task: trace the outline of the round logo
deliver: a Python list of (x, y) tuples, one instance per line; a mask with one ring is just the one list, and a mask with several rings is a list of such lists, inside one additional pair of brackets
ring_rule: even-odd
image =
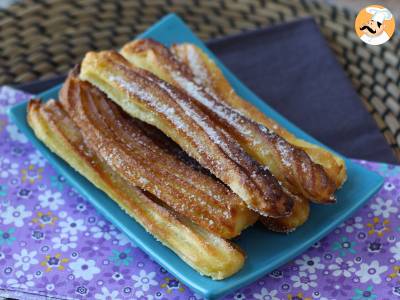
[(380, 45), (386, 42), (391, 38), (394, 33), (395, 27), (395, 19), (393, 14), (386, 8), (380, 5), (370, 5), (360, 10), (356, 18), (355, 23), (355, 29), (356, 33), (361, 40), (366, 43), (370, 45)]

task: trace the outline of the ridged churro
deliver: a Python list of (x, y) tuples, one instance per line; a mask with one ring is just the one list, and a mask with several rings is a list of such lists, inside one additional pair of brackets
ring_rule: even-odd
[(207, 116), (198, 106), (193, 98), (147, 71), (133, 66), (115, 51), (105, 51), (97, 53), (91, 52), (87, 53), (81, 64), (80, 78), (89, 82), (107, 94), (107, 96), (132, 116), (137, 118), (158, 128), (178, 144), (186, 152), (226, 184), (252, 209), (265, 216), (278, 217), (290, 214), (293, 203), (292, 198), (283, 191), (278, 181), (272, 176), (268, 170), (249, 157), (232, 136)]
[(122, 55), (134, 65), (148, 70), (167, 82), (180, 88), (193, 98), (205, 113), (221, 127), (234, 137), (250, 156), (264, 166), (288, 189), (293, 193), (319, 203), (330, 203), (335, 202), (334, 193), (336, 186), (330, 179), (321, 165), (314, 163), (303, 150), (290, 144), (284, 139), (264, 126), (252, 120), (219, 99), (217, 95), (209, 92), (207, 88), (197, 84), (191, 71), (186, 65), (177, 60), (169, 49), (154, 41), (146, 39), (132, 42), (124, 46), (121, 51)]
[(232, 238), (240, 234), (243, 229), (254, 223), (257, 217), (255, 213), (248, 209), (241, 199), (222, 184), (211, 177), (187, 165), (174, 155), (170, 154), (167, 145), (162, 147), (153, 141), (154, 137), (147, 134), (148, 128), (141, 126), (141, 121), (132, 118), (125, 113), (96, 88), (88, 83), (80, 80), (71, 74), (67, 79), (60, 93), (60, 100), (66, 111), (79, 128), (82, 135), (88, 146), (116, 172), (127, 181), (136, 186), (155, 195), (178, 213), (185, 216), (198, 225), (224, 238)]
[(58, 102), (51, 100), (45, 104), (37, 100), (31, 100), (28, 106), (28, 121), (38, 138), (54, 152), (65, 160), (74, 168), (115, 201), (132, 217), (139, 223), (151, 234), (162, 243), (173, 251), (192, 267), (203, 275), (209, 276), (216, 280), (220, 280), (230, 276), (238, 271), (243, 265), (245, 257), (242, 251), (232, 244), (192, 223), (150, 200), (141, 190), (123, 179), (85, 145), (83, 138), (78, 129)]
[(314, 162), (320, 164), (325, 170), (328, 175), (335, 183), (338, 189), (346, 180), (346, 168), (344, 160), (337, 155), (317, 145), (310, 143), (298, 138), (263, 113), (249, 102), (241, 98), (233, 89), (213, 60), (208, 57), (200, 48), (192, 44), (186, 43), (175, 45), (171, 48), (172, 52), (183, 62), (185, 63), (192, 73), (195, 82), (207, 88), (209, 92), (215, 94), (220, 99), (253, 120), (263, 125), (285, 139), (290, 143), (300, 148), (306, 152)]

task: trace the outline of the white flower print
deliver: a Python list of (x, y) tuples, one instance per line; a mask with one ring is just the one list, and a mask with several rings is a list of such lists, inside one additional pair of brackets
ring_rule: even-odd
[(398, 210), (398, 208), (394, 206), (392, 206), (393, 202), (393, 200), (389, 199), (385, 201), (385, 200), (379, 197), (376, 199), (376, 203), (371, 204), (370, 207), (372, 209), (375, 216), (381, 216), (381, 214), (384, 218), (388, 218), (391, 213), (396, 213)]
[(64, 222), (64, 220), (59, 222), (59, 226), (61, 227), (61, 232), (63, 233), (67, 233), (72, 235), (76, 235), (77, 233), (81, 231), (85, 231), (87, 228), (84, 224), (84, 220), (82, 219), (78, 219), (76, 220), (71, 217), (68, 216)]
[(397, 260), (400, 260), (400, 241), (398, 241), (394, 246), (390, 247), (390, 252), (394, 254), (394, 258)]
[(134, 287), (136, 288), (140, 288), (144, 291), (148, 291), (151, 285), (152, 286), (157, 286), (158, 282), (153, 278), (157, 275), (156, 274), (155, 272), (151, 272), (147, 273), (146, 272), (145, 270), (141, 270), (139, 273), (139, 275), (132, 275), (132, 280), (135, 281)]
[(384, 186), (383, 187), (386, 191), (390, 191), (389, 192), (394, 190), (396, 187), (393, 183), (389, 182), (385, 182)]
[[(135, 293), (136, 298), (134, 299), (142, 299), (149, 300), (153, 300), (155, 299), (154, 296), (152, 295), (145, 295), (143, 291), (139, 290), (138, 289)], [(156, 299), (160, 299), (161, 298), (156, 298)]]
[(311, 299), (326, 300), (331, 300), (333, 299), (329, 299), (321, 295), (320, 292), (316, 291), (312, 293), (313, 298)]
[(349, 233), (351, 233), (355, 231), (355, 230), (359, 230), (363, 228), (364, 227), (362, 223), (362, 217), (358, 216), (354, 217), (352, 217), (346, 220), (345, 222), (341, 223), (339, 227), (343, 228), (344, 227), (346, 232)]
[(124, 275), (118, 272), (114, 272), (112, 276), (111, 277), (112, 279), (118, 282), (119, 281), (124, 279)]
[(117, 233), (117, 232), (114, 226), (105, 221), (101, 220), (97, 223), (97, 225), (90, 228), (90, 232), (92, 232), (94, 238), (103, 238), (106, 240), (110, 240), (113, 235), (114, 237)]
[(61, 233), (60, 235), (52, 238), (53, 246), (55, 249), (59, 249), (64, 252), (70, 250), (68, 249), (72, 249), (76, 248), (77, 244), (78, 237), (75, 235), (70, 235), (66, 233)]
[(28, 140), (27, 140), (26, 136), (22, 133), (20, 131), (17, 127), (17, 126), (13, 124), (10, 124), (6, 126), (6, 130), (8, 131), (10, 137), (13, 141), (17, 141), (23, 143), (27, 143)]
[(130, 245), (128, 246), (135, 247), (136, 249), (136, 245), (123, 233), (121, 232), (117, 234), (116, 235), (115, 237), (118, 241), (118, 245), (121, 246)]
[(57, 192), (53, 193), (49, 190), (45, 190), (44, 194), (39, 195), (38, 199), (42, 208), (48, 208), (51, 210), (56, 210), (65, 203), (64, 199), (60, 196), (62, 196), (60, 192)]
[(86, 211), (87, 207), (86, 208), (86, 204), (82, 203), (78, 203), (75, 208), (78, 212), (82, 212)]
[(7, 178), (12, 175), (17, 175), (18, 173), (18, 163), (12, 162), (7, 158), (0, 157), (0, 177), (3, 178)]
[(118, 291), (114, 291), (110, 292), (106, 287), (102, 287), (101, 290), (102, 293), (96, 293), (95, 295), (95, 299), (100, 300), (119, 300), (121, 299), (117, 297), (119, 293)]
[(239, 292), (235, 293), (235, 294), (233, 298), (235, 300), (242, 300), (246, 299), (246, 297), (243, 293)]
[(25, 275), (23, 271), (20, 270), (15, 273), (15, 277), (7, 280), (7, 285), (8, 285), (13, 288), (27, 289), (34, 286), (33, 275), (31, 274)]
[(293, 287), (298, 288), (300, 287), (305, 291), (309, 290), (310, 286), (311, 288), (315, 288), (317, 285), (317, 284), (315, 280), (317, 279), (317, 275), (315, 274), (308, 274), (305, 272), (300, 271), (298, 276), (296, 275), (291, 276), (291, 280), (295, 283), (293, 283)]
[(265, 288), (262, 288), (260, 292), (261, 293), (257, 293), (253, 294), (254, 298), (260, 300), (279, 300), (278, 296), (277, 298), (276, 296), (278, 292), (277, 290), (273, 290), (269, 291)]
[(9, 106), (15, 103), (16, 102), (17, 92), (17, 91), (9, 87), (5, 86), (1, 88), (0, 89), (0, 114), (6, 114)]
[(367, 263), (362, 263), (359, 270), (355, 273), (358, 277), (359, 275), (360, 281), (361, 283), (365, 283), (371, 280), (374, 284), (380, 284), (382, 280), (381, 279), (380, 275), (388, 270), (388, 267), (384, 265), (380, 266), (378, 261), (374, 259), (369, 266)]
[(32, 264), (33, 265), (38, 264), (38, 260), (35, 257), (37, 253), (37, 251), (33, 251), (29, 252), (25, 249), (22, 249), (20, 253), (21, 254), (14, 253), (13, 256), (14, 260), (16, 261), (14, 265), (15, 268), (19, 268), (21, 267), (23, 271), (28, 271), (28, 270)]
[(328, 269), (333, 271), (332, 274), (334, 276), (339, 276), (343, 275), (343, 276), (348, 278), (351, 277), (351, 273), (353, 273), (357, 270), (353, 267), (354, 263), (353, 261), (344, 261), (341, 257), (337, 257), (335, 260), (335, 263), (332, 264), (328, 266)]
[(320, 259), (319, 257), (315, 257), (311, 258), (307, 255), (306, 254), (302, 256), (302, 259), (296, 259), (295, 262), (298, 266), (299, 264), (299, 270), (302, 271), (307, 271), (310, 273), (315, 273), (317, 269), (318, 270), (321, 270), (325, 268), (325, 266), (324, 265), (320, 263)]
[(86, 260), (82, 258), (78, 258), (76, 261), (69, 263), (69, 268), (73, 271), (73, 275), (77, 278), (81, 278), (84, 280), (91, 280), (94, 276), (96, 274), (100, 273), (100, 269), (96, 266), (96, 262), (93, 260)]
[(3, 219), (3, 224), (13, 224), (17, 227), (22, 227), (24, 224), (24, 219), (31, 216), (33, 212), (27, 211), (25, 210), (25, 206), (21, 204), (22, 205), (18, 205), (15, 209), (13, 206), (7, 206), (7, 207), (0, 215)]
[(29, 157), (30, 163), (30, 164), (35, 165), (38, 167), (44, 167), (46, 164), (46, 159), (42, 156), (40, 152), (36, 150), (35, 152), (29, 154), (28, 159)]

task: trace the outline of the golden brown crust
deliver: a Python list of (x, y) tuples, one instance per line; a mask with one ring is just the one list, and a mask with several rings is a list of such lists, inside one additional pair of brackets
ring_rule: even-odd
[(192, 168), (164, 150), (166, 147), (160, 148), (147, 133), (148, 127), (140, 126), (141, 121), (131, 118), (107, 98), (103, 93), (93, 86), (70, 75), (67, 79), (60, 93), (60, 100), (66, 111), (75, 122), (89, 147), (111, 167), (117, 173), (132, 184), (155, 195), (176, 211), (202, 227), (225, 238), (231, 238), (238, 235), (245, 228), (255, 222), (257, 216), (248, 209), (238, 197), (222, 184), (210, 177)]
[[(297, 138), (274, 121), (266, 116), (254, 106), (237, 95), (214, 62), (200, 49), (192, 44), (180, 44), (171, 47), (172, 52), (189, 68), (195, 81), (200, 85), (206, 87), (209, 92), (215, 94), (221, 99), (248, 117), (272, 130), (292, 144), (304, 150), (314, 162), (322, 165), (331, 180), (335, 182), (336, 187), (340, 187), (346, 179), (346, 170), (344, 160), (332, 153), (318, 146)], [(289, 232), (305, 223), (309, 215), (310, 206), (307, 199), (302, 198), (294, 198), (295, 202), (292, 214), (287, 217), (273, 219), (269, 218), (260, 218), (261, 222), (267, 226), (270, 230), (282, 232)]]
[(331, 152), (323, 148), (300, 139), (292, 134), (273, 120), (269, 118), (249, 102), (241, 98), (237, 95), (214, 62), (199, 48), (192, 44), (186, 43), (175, 45), (171, 48), (173, 52), (190, 70), (194, 76), (195, 82), (208, 88), (211, 92), (216, 94), (221, 99), (248, 117), (272, 130), (292, 144), (304, 150), (314, 162), (322, 165), (328, 175), (338, 188), (342, 186), (346, 179), (346, 167), (343, 159)]
[(60, 156), (79, 172), (106, 193), (151, 234), (169, 248), (200, 273), (218, 280), (226, 278), (237, 272), (243, 265), (245, 258), (243, 252), (234, 245), (206, 231), (198, 226), (151, 201), (141, 190), (129, 184), (118, 175), (86, 146), (79, 131), (57, 101), (51, 100), (44, 105), (38, 100), (31, 100), (28, 106), (28, 121), (38, 138), (44, 142), (50, 149)]
[(277, 179), (281, 181), (291, 192), (319, 203), (329, 203), (335, 201), (333, 193), (336, 189), (334, 182), (330, 180), (324, 169), (319, 164), (315, 164), (303, 150), (290, 144), (285, 140), (262, 125), (255, 122), (225, 103), (207, 88), (196, 83), (189, 67), (178, 61), (170, 51), (162, 45), (151, 40), (138, 40), (124, 46), (121, 51), (127, 60), (139, 67), (147, 68), (171, 84), (179, 87), (195, 99), (204, 112), (220, 126), (233, 136), (248, 153), (256, 160), (267, 167)]
[(88, 81), (100, 89), (132, 116), (157, 127), (178, 144), (191, 156), (225, 183), (246, 202), (249, 207), (266, 216), (278, 217), (290, 214), (293, 201), (287, 194), (283, 192), (278, 182), (269, 172), (249, 157), (229, 134), (224, 130), (218, 127), (196, 104), (195, 100), (173, 86), (161, 80), (149, 72), (133, 66), (117, 53), (113, 51), (106, 51), (97, 53), (91, 52), (86, 55), (81, 66), (80, 78)]
[(304, 198), (300, 197), (293, 196), (294, 202), (292, 213), (290, 216), (279, 218), (273, 218), (261, 217), (259, 220), (270, 230), (277, 232), (288, 233), (293, 231), (300, 226), (304, 224), (307, 220), (309, 216), (310, 210), (310, 204), (308, 200)]

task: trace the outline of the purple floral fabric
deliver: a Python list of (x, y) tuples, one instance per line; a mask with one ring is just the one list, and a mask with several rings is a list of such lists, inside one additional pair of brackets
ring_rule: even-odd
[[(14, 290), (33, 294), (54, 296), (67, 299), (201, 299), (199, 295), (194, 294), (133, 244), (123, 234), (107, 221), (57, 173), (8, 119), (6, 115), (7, 107), (27, 98), (26, 94), (3, 86), (0, 91), (0, 290)], [(385, 185), (365, 206), (328, 236), (315, 244), (306, 252), (289, 263), (254, 283), (226, 297), (226, 299), (321, 299), (336, 299), (371, 300), (400, 298), (400, 167), (389, 165), (360, 161), (364, 166), (385, 176)]]

